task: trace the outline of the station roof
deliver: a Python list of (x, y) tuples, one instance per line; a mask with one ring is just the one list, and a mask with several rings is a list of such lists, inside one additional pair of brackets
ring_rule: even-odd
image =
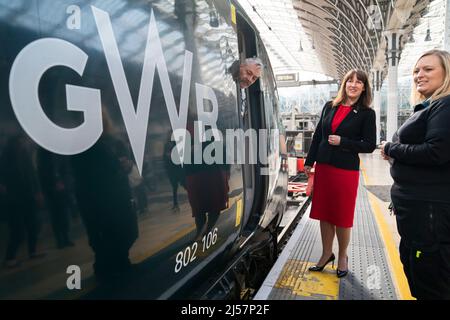
[[(402, 30), (402, 48), (415, 37), (425, 38), (426, 29), (433, 29), (436, 36), (440, 26), (444, 24), (443, 0), (303, 0), (240, 0), (240, 4), (246, 11), (259, 30), (270, 56), (272, 65), (276, 74), (298, 72), (308, 78), (318, 80), (318, 73), (340, 80), (348, 69), (357, 68), (369, 72), (373, 67), (386, 71), (387, 67), (385, 56), (386, 44), (385, 32), (394, 29)], [(433, 42), (423, 44), (421, 52), (430, 47), (440, 47), (435, 35)], [(430, 3), (435, 4), (436, 11), (430, 15)], [(413, 56), (404, 51), (401, 59)], [(417, 50), (417, 41), (411, 48)], [(442, 19), (433, 19), (438, 16)]]

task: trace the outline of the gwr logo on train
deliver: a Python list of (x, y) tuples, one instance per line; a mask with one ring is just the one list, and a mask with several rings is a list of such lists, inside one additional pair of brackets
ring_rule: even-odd
[[(99, 138), (103, 131), (101, 97), (100, 89), (66, 84), (67, 111), (83, 111), (85, 121), (76, 128), (65, 128), (57, 125), (46, 116), (39, 101), (38, 92), (39, 83), (44, 73), (52, 67), (63, 66), (70, 68), (82, 76), (89, 56), (83, 50), (68, 41), (55, 38), (44, 38), (32, 42), (22, 49), (13, 63), (9, 80), (9, 89), (12, 106), (18, 121), (29, 136), (42, 147), (57, 154), (72, 155), (80, 153), (90, 148)], [(193, 53), (185, 49), (184, 66), (180, 99), (179, 112), (177, 110), (161, 43), (153, 11), (151, 12), (137, 107), (134, 107), (124, 70), (108, 13), (91, 5), (92, 11), (102, 44), (108, 67), (139, 172), (142, 173), (144, 152), (155, 70), (157, 68), (171, 125), (181, 162), (183, 159), (192, 68)], [(202, 133), (207, 125), (213, 129), (217, 131), (218, 105), (217, 98), (212, 88), (195, 82), (196, 102), (198, 117), (197, 124)], [(203, 100), (211, 100), (212, 111), (204, 111)]]

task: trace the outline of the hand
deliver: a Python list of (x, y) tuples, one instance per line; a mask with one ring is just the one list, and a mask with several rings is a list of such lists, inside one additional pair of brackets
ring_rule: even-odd
[(338, 146), (340, 145), (341, 137), (337, 135), (329, 135), (328, 138), (328, 142), (329, 144), (334, 146)]
[(310, 175), (312, 168), (311, 166), (304, 166), (304, 170), (307, 175)]
[(381, 155), (384, 160), (389, 160), (390, 158), (389, 156), (385, 154), (384, 149), (386, 143), (387, 143), (386, 141), (382, 141), (380, 147)]

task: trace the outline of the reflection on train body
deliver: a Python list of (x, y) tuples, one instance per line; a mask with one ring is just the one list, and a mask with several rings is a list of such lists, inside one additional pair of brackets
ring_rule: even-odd
[[(196, 121), (213, 113), (215, 107), (210, 92), (217, 101), (217, 129), (225, 136), (226, 130), (242, 128), (243, 120), (240, 116), (240, 91), (228, 70), (233, 62), (245, 55), (266, 55), (254, 34), (247, 44), (239, 43), (236, 16), (245, 23), (246, 33), (252, 30), (238, 6), (224, 1), (203, 0), (199, 1), (166, 0), (144, 1), (63, 1), (39, 0), (31, 7), (27, 0), (12, 1), (0, 0), (0, 41), (9, 45), (0, 49), (0, 257), (5, 259), (0, 269), (0, 299), (69, 298), (156, 298), (189, 297), (193, 288), (232, 261), (249, 230), (265, 230), (276, 225), (284, 208), (285, 172), (279, 172), (279, 141), (275, 131), (268, 138), (270, 183), (261, 178), (261, 191), (253, 184), (252, 193), (248, 193), (248, 168), (239, 164), (208, 165), (204, 163), (183, 166), (173, 163), (171, 154), (176, 146), (171, 138), (175, 128), (192, 128)], [(247, 93), (253, 100), (253, 127), (278, 129), (276, 104), (272, 79), (265, 78)], [(67, 288), (68, 266), (78, 266), (81, 274), (81, 290)], [(67, 48), (60, 61), (44, 61), (56, 48)], [(82, 52), (85, 56), (85, 67), (80, 69), (76, 58)], [(253, 203), (262, 203), (264, 198), (268, 208), (254, 207)], [(27, 50), (34, 50), (32, 45), (41, 48), (27, 58)], [(34, 119), (26, 120), (25, 106)], [(263, 101), (256, 98), (265, 89)], [(267, 61), (267, 78), (272, 75)]]

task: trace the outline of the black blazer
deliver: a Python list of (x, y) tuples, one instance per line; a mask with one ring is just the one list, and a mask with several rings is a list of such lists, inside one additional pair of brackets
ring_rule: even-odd
[(335, 135), (341, 136), (341, 141), (339, 146), (333, 146), (328, 143), (328, 136), (333, 134), (331, 130), (331, 124), (337, 108), (332, 106), (332, 101), (326, 103), (323, 109), (320, 120), (314, 133), (312, 143), (304, 165), (311, 166), (316, 162), (329, 164), (338, 168), (350, 170), (359, 170), (359, 158), (358, 153), (370, 153), (374, 151), (376, 147), (376, 130), (375, 113), (373, 109), (367, 108), (362, 106), (358, 103), (351, 107), (354, 109), (346, 116), (336, 130)]

